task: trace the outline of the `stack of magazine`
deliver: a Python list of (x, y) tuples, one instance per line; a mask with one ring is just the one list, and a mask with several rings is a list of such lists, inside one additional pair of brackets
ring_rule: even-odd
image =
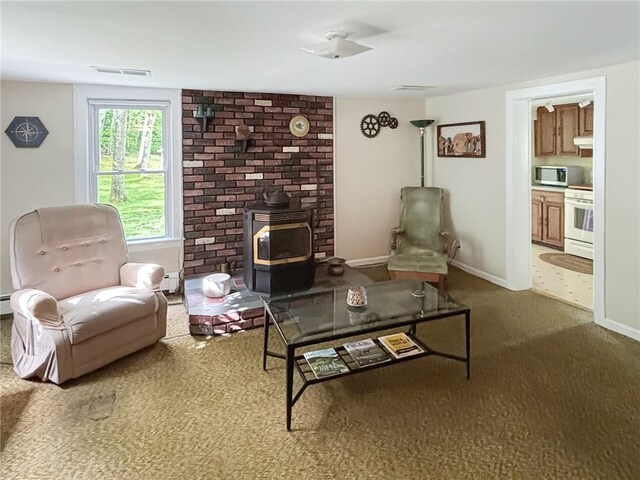
[[(364, 367), (386, 362), (394, 358), (398, 359), (422, 353), (423, 349), (404, 333), (398, 333), (377, 338), (381, 345), (371, 339), (367, 339), (344, 344), (345, 349), (360, 367)], [(317, 379), (349, 372), (351, 370), (333, 347), (304, 353), (304, 358)]]
[(318, 379), (343, 373), (349, 372), (349, 369), (345, 363), (334, 348), (326, 348), (328, 349), (317, 350), (305, 353), (304, 354), (305, 359), (309, 365), (314, 374)]
[(344, 347), (354, 360), (360, 367), (363, 367), (388, 361), (391, 359), (388, 353), (371, 339), (368, 339), (344, 344)]
[(421, 353), (425, 351), (404, 333), (399, 333), (380, 337), (378, 339), (385, 348), (396, 358), (402, 358)]

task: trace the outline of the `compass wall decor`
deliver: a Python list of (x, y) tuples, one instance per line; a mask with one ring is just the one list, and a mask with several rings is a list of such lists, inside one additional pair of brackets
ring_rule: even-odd
[(17, 148), (38, 148), (47, 136), (49, 132), (38, 117), (22, 116), (15, 116), (5, 132)]

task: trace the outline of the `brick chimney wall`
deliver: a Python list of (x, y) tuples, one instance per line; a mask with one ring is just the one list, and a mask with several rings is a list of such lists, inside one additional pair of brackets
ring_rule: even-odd
[[(184, 220), (184, 276), (216, 271), (223, 262), (235, 262), (241, 267), (243, 260), (243, 206), (261, 200), (264, 187), (283, 190), (292, 197), (318, 204), (314, 243), (315, 253), (325, 253), (328, 258), (334, 254), (333, 155), (333, 98), (327, 97), (277, 94), (183, 90), (183, 198)], [(199, 104), (214, 104), (217, 110), (213, 119), (209, 119), (206, 131), (202, 131), (199, 121), (192, 116)], [(295, 115), (303, 115), (310, 121), (309, 133), (303, 137), (296, 137), (289, 131), (289, 122)], [(236, 143), (235, 125), (248, 125), (252, 131), (247, 151), (243, 154)]]

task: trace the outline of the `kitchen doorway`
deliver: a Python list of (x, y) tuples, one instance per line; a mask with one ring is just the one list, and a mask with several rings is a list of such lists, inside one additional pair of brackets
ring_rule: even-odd
[[(594, 281), (593, 290), (593, 301), (594, 321), (599, 324), (605, 323), (604, 231), (605, 221), (605, 200), (604, 196), (605, 174), (604, 164), (605, 142), (606, 77), (594, 78), (541, 86), (507, 92), (507, 102), (506, 120), (507, 128), (506, 151), (507, 158), (506, 185), (506, 199), (507, 221), (506, 237), (507, 251), (507, 287), (513, 290), (524, 290), (532, 288), (532, 262), (531, 223), (532, 213), (531, 179), (532, 175), (531, 154), (534, 138), (533, 125), (531, 121), (531, 111), (532, 103), (547, 98), (556, 98), (570, 96), (592, 96), (594, 104), (593, 117), (593, 137), (597, 139), (593, 146), (593, 235), (594, 239), (593, 262)], [(529, 216), (522, 213), (529, 212)]]
[(531, 117), (532, 139), (530, 152), (531, 192), (531, 262), (532, 290), (584, 309), (593, 310), (593, 113), (594, 104), (593, 96), (583, 94), (531, 100)]

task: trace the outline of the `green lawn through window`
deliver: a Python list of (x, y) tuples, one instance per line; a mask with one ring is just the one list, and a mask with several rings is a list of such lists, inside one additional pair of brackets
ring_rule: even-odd
[[(99, 175), (98, 180), (98, 201), (102, 203), (113, 204), (120, 213), (126, 237), (130, 239), (137, 238), (164, 236), (166, 232), (165, 219), (165, 185), (163, 173), (141, 174), (123, 174), (127, 199), (123, 202), (111, 202), (110, 198), (112, 179), (112, 175)], [(160, 168), (160, 155), (151, 155), (149, 169)], [(125, 169), (134, 169), (138, 158), (126, 156)], [(112, 161), (110, 156), (103, 156), (101, 164), (102, 170), (111, 170), (110, 166)]]

